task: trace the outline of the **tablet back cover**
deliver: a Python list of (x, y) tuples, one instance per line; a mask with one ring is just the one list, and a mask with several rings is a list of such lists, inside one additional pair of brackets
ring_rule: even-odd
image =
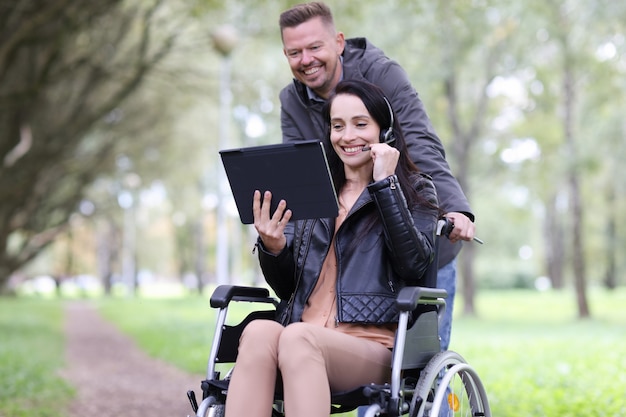
[(322, 142), (316, 141), (303, 141), (225, 150), (219, 151), (242, 223), (253, 224), (252, 202), (254, 190), (273, 192), (270, 213), (274, 213), (281, 198), (287, 202), (287, 206), (293, 213), (292, 220), (317, 218), (336, 217), (338, 213), (338, 204)]

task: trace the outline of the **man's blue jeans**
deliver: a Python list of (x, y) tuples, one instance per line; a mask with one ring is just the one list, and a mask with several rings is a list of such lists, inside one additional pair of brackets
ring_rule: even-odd
[[(437, 285), (438, 287), (446, 290), (448, 294), (446, 300), (446, 308), (445, 313), (439, 324), (439, 333), (441, 350), (443, 351), (448, 350), (451, 336), (451, 330), (453, 311), (454, 300), (456, 291), (456, 259), (453, 260), (439, 269), (437, 273)], [(358, 417), (364, 417), (367, 406), (358, 407)]]
[(456, 290), (456, 259), (453, 260), (439, 269), (437, 275), (437, 287), (447, 290), (446, 307), (445, 314), (441, 319), (439, 326), (440, 345), (442, 351), (448, 350), (450, 342), (454, 301)]

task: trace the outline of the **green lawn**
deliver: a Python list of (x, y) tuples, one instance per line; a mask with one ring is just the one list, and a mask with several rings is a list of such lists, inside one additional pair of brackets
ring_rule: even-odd
[(58, 370), (64, 366), (64, 346), (62, 332), (62, 313), (61, 304), (54, 300), (0, 298), (0, 417), (63, 417), (62, 408), (70, 398), (72, 391), (57, 374)]
[[(460, 315), (462, 308), (460, 300), (456, 304), (451, 349), (461, 353), (478, 372), (487, 388), (494, 417), (535, 416), (563, 417), (626, 416), (626, 288), (610, 293), (595, 289), (589, 293), (593, 319), (577, 320), (573, 294), (568, 292), (496, 291), (481, 292), (477, 300), (478, 318), (465, 318)], [(25, 410), (33, 410), (29, 415), (59, 417), (56, 399), (69, 399), (70, 391), (56, 376), (56, 371), (62, 364), (62, 348), (60, 303), (55, 300), (17, 299), (0, 300), (0, 416), (26, 416)], [(94, 301), (105, 315), (124, 331), (133, 336), (146, 351), (173, 363), (190, 372), (204, 373), (211, 342), (215, 312), (210, 309), (207, 299), (198, 297), (174, 299), (102, 299)], [(250, 304), (231, 310), (234, 315), (242, 316)]]
[(460, 353), (477, 369), (487, 388), (494, 416), (556, 416), (560, 417), (587, 416), (626, 416), (626, 292), (623, 288), (620, 292), (608, 293), (599, 290), (591, 292), (591, 307), (594, 318), (589, 320), (577, 320), (573, 294), (523, 292), (483, 293), (479, 300), (480, 319), (459, 318), (454, 322), (451, 349)]

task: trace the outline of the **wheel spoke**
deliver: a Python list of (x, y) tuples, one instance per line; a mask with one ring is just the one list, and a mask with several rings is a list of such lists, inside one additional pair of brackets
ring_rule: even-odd
[(484, 388), (475, 371), (456, 353), (447, 351), (436, 355), (427, 365), (421, 374), (412, 399), (410, 410), (410, 417), (490, 417), (490, 412)]

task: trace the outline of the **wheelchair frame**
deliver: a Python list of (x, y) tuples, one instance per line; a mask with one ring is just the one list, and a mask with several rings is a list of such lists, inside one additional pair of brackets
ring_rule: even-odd
[[(485, 389), (476, 371), (458, 354), (452, 351), (439, 352), (439, 343), (437, 333), (437, 322), (445, 308), (446, 290), (424, 287), (405, 287), (399, 293), (396, 301), (399, 312), (399, 320), (393, 352), (391, 382), (383, 385), (366, 385), (346, 393), (333, 393), (333, 407), (328, 413), (348, 412), (361, 405), (368, 406), (365, 416), (372, 417), (380, 415), (399, 416), (407, 414), (411, 417), (442, 416), (491, 416)], [(258, 318), (272, 318), (274, 310), (252, 312), (240, 323), (235, 326), (225, 325), (230, 301), (262, 303), (277, 306), (277, 300), (269, 296), (269, 291), (265, 288), (224, 285), (216, 288), (210, 300), (211, 308), (219, 308), (216, 324), (216, 328), (207, 366), (207, 378), (201, 383), (202, 402), (198, 405), (193, 389), (187, 393), (196, 417), (222, 416), (228, 387), (229, 374), (220, 380), (220, 372), (216, 372), (216, 363), (234, 363), (236, 356), (236, 346), (232, 347), (232, 339), (238, 336), (249, 321)], [(410, 314), (420, 306), (436, 306), (436, 311), (421, 313), (410, 328)], [(435, 336), (422, 334), (424, 328), (433, 331), (432, 313), (436, 314), (434, 326)], [(283, 416), (279, 397), (272, 415)], [(403, 375), (406, 370), (419, 371), (419, 378)], [(458, 379), (463, 393), (451, 387), (453, 381)], [(412, 368), (411, 363), (425, 363), (424, 367)], [(407, 347), (407, 339), (417, 343)], [(442, 410), (442, 405), (448, 404), (448, 410)], [(458, 401), (458, 394), (464, 397)]]
[[(492, 417), (486, 391), (477, 373), (458, 353), (451, 351), (440, 351), (438, 324), (445, 311), (447, 292), (442, 289), (427, 287), (404, 287), (399, 292), (396, 301), (399, 317), (393, 351), (390, 382), (382, 385), (371, 384), (358, 387), (348, 392), (332, 393), (330, 414), (349, 412), (361, 406), (367, 406), (365, 417), (384, 415), (391, 417), (406, 415), (410, 417)], [(196, 417), (219, 417), (223, 416), (231, 369), (222, 379), (216, 369), (217, 363), (232, 363), (236, 361), (238, 340), (244, 327), (252, 320), (259, 318), (273, 319), (279, 302), (269, 294), (267, 288), (223, 285), (215, 289), (210, 299), (210, 307), (218, 309), (216, 328), (208, 361), (206, 378), (201, 384), (202, 400), (199, 405), (193, 390), (188, 391), (187, 395)], [(225, 324), (230, 301), (270, 304), (274, 310), (256, 311), (251, 313), (241, 322), (234, 326)], [(281, 397), (276, 395), (271, 417), (284, 417)], [(449, 221), (441, 220), (438, 226), (437, 235), (448, 234), (451, 229)], [(436, 272), (437, 258), (426, 274), (426, 282), (436, 282)]]

